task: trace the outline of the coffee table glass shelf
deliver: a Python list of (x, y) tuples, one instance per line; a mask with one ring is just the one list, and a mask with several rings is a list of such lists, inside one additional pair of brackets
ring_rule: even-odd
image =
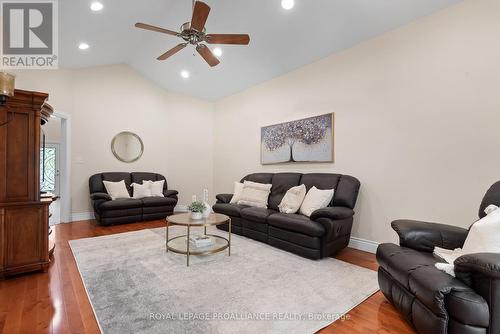
[[(186, 255), (187, 266), (189, 266), (189, 259), (190, 255), (207, 255), (221, 252), (228, 248), (228, 255), (231, 256), (231, 219), (227, 216), (222, 214), (212, 213), (209, 217), (197, 220), (191, 219), (190, 213), (183, 213), (181, 214), (177, 214), (167, 217), (166, 236), (166, 252), (171, 251), (175, 253)], [(191, 244), (188, 239), (193, 236), (192, 229), (195, 227), (203, 227), (203, 235), (208, 236), (214, 241), (211, 245), (197, 247)], [(228, 238), (219, 235), (207, 234), (207, 227), (219, 225), (228, 223)], [(186, 234), (169, 238), (169, 227), (174, 225), (182, 226), (186, 227)]]

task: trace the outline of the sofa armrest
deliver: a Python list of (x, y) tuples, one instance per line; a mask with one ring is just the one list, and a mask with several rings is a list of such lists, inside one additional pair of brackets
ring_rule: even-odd
[(489, 307), (490, 318), (489, 333), (498, 333), (500, 330), (500, 320), (498, 316), (500, 309), (500, 296), (498, 290), (500, 283), (500, 253), (476, 253), (462, 256), (455, 260), (454, 264), (456, 277), (474, 290), (478, 294), (485, 299)]
[(109, 194), (105, 193), (93, 193), (89, 195), (92, 200), (112, 200), (111, 196)]
[(455, 272), (458, 277), (470, 285), (473, 274), (478, 274), (485, 277), (496, 279), (500, 279), (500, 253), (476, 253), (474, 254), (469, 254), (462, 256), (455, 260)]
[(178, 191), (174, 190), (165, 190), (163, 193), (165, 197), (173, 197), (178, 195)]
[(231, 200), (233, 196), (233, 194), (219, 194), (215, 196), (217, 197), (216, 198), (218, 203), (230, 203)]
[(349, 218), (353, 218), (354, 212), (352, 209), (345, 207), (335, 206), (337, 207), (329, 207), (316, 210), (311, 214), (310, 219), (312, 220), (316, 220), (320, 218), (328, 218), (334, 220), (340, 220)]
[(400, 246), (411, 248), (420, 251), (433, 252), (435, 246), (442, 248), (449, 249), (462, 248), (468, 233), (468, 230), (458, 227), (448, 225), (409, 220), (396, 220), (391, 223), (392, 228), (396, 231), (400, 239)]

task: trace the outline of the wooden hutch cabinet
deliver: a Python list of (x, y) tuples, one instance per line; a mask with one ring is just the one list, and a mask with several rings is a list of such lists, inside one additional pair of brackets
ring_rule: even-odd
[(47, 122), (52, 113), (52, 108), (47, 104), (48, 94), (19, 90), (15, 90), (14, 96), (9, 99), (5, 105), (0, 105), (0, 278), (11, 275), (38, 270), (47, 270), (49, 263), (49, 241), (48, 232), (49, 206), (52, 199), (40, 199), (40, 150), (41, 124)]

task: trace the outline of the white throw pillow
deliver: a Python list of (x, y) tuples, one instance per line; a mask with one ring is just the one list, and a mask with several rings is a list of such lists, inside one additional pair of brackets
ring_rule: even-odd
[(301, 205), (300, 209), (300, 213), (308, 217), (316, 210), (327, 207), (331, 201), (333, 197), (334, 193), (334, 189), (324, 190), (320, 190), (313, 186), (307, 193)]
[(154, 197), (165, 197), (163, 193), (163, 189), (165, 181), (166, 180), (162, 180), (158, 181), (143, 181), (143, 185), (144, 184), (148, 183), (150, 187), (151, 191), (151, 196)]
[(291, 214), (295, 213), (299, 210), (306, 195), (306, 186), (303, 184), (298, 186), (290, 188), (286, 193), (282, 200), (278, 206), (280, 212), (285, 213)]
[(495, 205), (492, 204), (488, 206), (484, 209), (484, 213), (487, 215), (488, 215), (498, 209), (499, 207)]
[(138, 199), (144, 198), (147, 197), (151, 197), (151, 190), (150, 183), (144, 182), (143, 180), (143, 184), (132, 183), (131, 185), (133, 188), (133, 198)]
[(238, 182), (234, 182), (234, 190), (233, 195), (230, 201), (230, 204), (237, 204), (241, 197), (242, 192), (244, 187), (243, 183)]
[(104, 181), (103, 182), (107, 192), (113, 200), (123, 198), (130, 198), (130, 195), (126, 187), (124, 180), (118, 182)]
[(273, 184), (267, 184), (257, 183), (249, 181), (244, 181), (243, 186), (243, 190), (240, 198), (237, 203), (240, 204), (255, 207), (267, 208), (267, 203), (271, 188)]
[(465, 241), (462, 251), (464, 254), (479, 253), (485, 252), (490, 253), (500, 253), (500, 209), (496, 209), (488, 214), (488, 215), (479, 220), (472, 225)]
[(448, 263), (436, 263), (435, 267), (455, 277), (454, 268), (454, 261), (458, 258), (464, 255), (476, 253), (500, 253), (500, 209), (490, 204), (485, 212), (487, 215), (473, 224), (469, 231), (463, 246), (463, 248), (459, 248), (452, 250), (444, 249), (437, 247), (434, 248), (434, 254), (435, 254), (443, 259)]

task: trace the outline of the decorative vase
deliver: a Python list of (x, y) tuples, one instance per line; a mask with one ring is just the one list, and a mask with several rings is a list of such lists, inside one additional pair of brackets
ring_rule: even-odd
[(205, 208), (202, 215), (204, 219), (205, 218), (208, 218), (212, 211), (211, 208), (210, 204), (208, 202), (208, 190), (206, 189), (204, 189), (203, 194), (203, 203), (205, 207)]
[(191, 219), (196, 220), (202, 219), (203, 217), (203, 216), (202, 212), (191, 212)]

